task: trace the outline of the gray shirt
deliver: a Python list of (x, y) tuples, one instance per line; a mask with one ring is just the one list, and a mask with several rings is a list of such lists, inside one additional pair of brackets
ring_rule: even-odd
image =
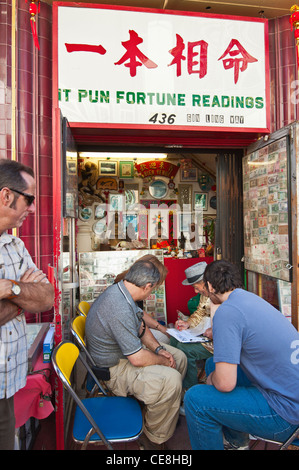
[(120, 359), (135, 353), (139, 351), (142, 347), (142, 343), (139, 337), (139, 333), (143, 312), (136, 304), (122, 281), (107, 288), (97, 299), (90, 308), (86, 321), (85, 333), (86, 337), (87, 348), (97, 365), (103, 367), (111, 367), (117, 364)]

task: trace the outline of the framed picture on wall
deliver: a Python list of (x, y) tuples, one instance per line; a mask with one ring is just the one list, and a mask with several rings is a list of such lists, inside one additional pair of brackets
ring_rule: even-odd
[(180, 172), (180, 178), (181, 182), (196, 182), (197, 180), (197, 168), (191, 168), (187, 169), (181, 169)]
[(126, 231), (126, 235), (132, 240), (134, 240), (138, 238), (138, 214), (130, 214), (126, 213), (123, 217), (123, 220)]
[(137, 184), (125, 184), (125, 196), (126, 210), (133, 210), (134, 206), (138, 204), (139, 200), (139, 185)]
[(208, 201), (208, 193), (200, 192), (195, 192), (194, 195), (194, 210), (196, 211), (200, 210), (205, 211), (207, 211)]
[(133, 161), (120, 161), (119, 164), (119, 177), (122, 178), (133, 178), (134, 176), (134, 165)]
[(124, 211), (124, 201), (125, 203), (124, 195), (122, 194), (111, 194), (110, 192), (109, 197), (110, 210), (115, 212)]
[[(192, 184), (180, 184), (178, 185), (179, 199), (179, 204), (181, 208), (181, 210), (183, 210), (185, 205), (191, 206), (192, 202)], [(191, 210), (191, 207), (188, 209)]]
[(189, 233), (190, 231), (190, 227), (192, 222), (194, 222), (194, 214), (184, 212), (179, 214), (179, 232), (185, 232)]
[(117, 176), (118, 174), (118, 162), (116, 161), (104, 160), (106, 161), (99, 161), (98, 166), (99, 164), (99, 175), (102, 176)]

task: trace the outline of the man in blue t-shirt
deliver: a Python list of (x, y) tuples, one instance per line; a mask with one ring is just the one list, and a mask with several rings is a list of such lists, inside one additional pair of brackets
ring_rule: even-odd
[(186, 393), (184, 401), (188, 427), (192, 448), (200, 450), (222, 450), (224, 439), (229, 442), (232, 448), (239, 448), (248, 442), (248, 435), (252, 434), (278, 441), (286, 440), (299, 424), (299, 333), (289, 321), (275, 308), (258, 296), (242, 289), (242, 280), (237, 267), (231, 263), (221, 260), (208, 265), (204, 274), (204, 279), (212, 303), (219, 305), (213, 320), (214, 358), (207, 360), (207, 385), (198, 385), (193, 387)]

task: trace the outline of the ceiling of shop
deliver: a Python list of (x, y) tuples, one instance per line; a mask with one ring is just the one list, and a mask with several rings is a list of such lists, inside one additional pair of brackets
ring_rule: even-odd
[[(184, 11), (241, 16), (272, 18), (280, 17), (290, 14), (290, 7), (296, 3), (294, 0), (232, 0), (228, 1), (220, 0), (116, 0), (112, 1), (106, 0), (81, 0), (80, 3), (110, 4), (114, 5), (149, 8), (171, 10)], [(45, 3), (52, 4), (54, 0), (43, 0)], [(65, 0), (67, 4), (73, 0)]]

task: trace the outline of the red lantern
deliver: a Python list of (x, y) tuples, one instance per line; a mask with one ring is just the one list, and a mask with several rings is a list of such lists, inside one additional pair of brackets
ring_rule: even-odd
[[(37, 33), (36, 26), (36, 16), (40, 11), (40, 0), (32, 0), (29, 6), (30, 20), (31, 28), (33, 36), (34, 43), (37, 48), (40, 49)], [(28, 1), (29, 0), (25, 0), (27, 4)]]

